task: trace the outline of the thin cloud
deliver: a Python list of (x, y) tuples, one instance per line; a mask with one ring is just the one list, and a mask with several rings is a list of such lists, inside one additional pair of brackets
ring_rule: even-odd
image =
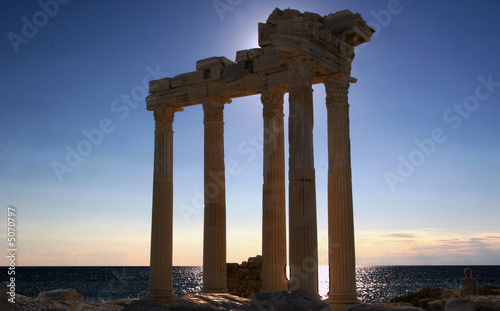
[(400, 238), (415, 238), (416, 236), (416, 234), (400, 233), (392, 233), (388, 234), (382, 235), (383, 237)]

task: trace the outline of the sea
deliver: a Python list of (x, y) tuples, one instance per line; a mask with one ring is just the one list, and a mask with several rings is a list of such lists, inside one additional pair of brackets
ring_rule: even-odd
[[(64, 267), (16, 267), (15, 284), (16, 293), (30, 297), (37, 297), (40, 292), (63, 288), (72, 288), (84, 296), (84, 300), (90, 302), (142, 297), (147, 294), (149, 281), (149, 267), (114, 266), (110, 267)], [(466, 266), (358, 266), (357, 271), (357, 292), (361, 301), (368, 303), (388, 301), (396, 296), (417, 291), (422, 288), (458, 288)], [(192, 266), (174, 266), (173, 271), (174, 291), (177, 296), (181, 296), (191, 293), (200, 293), (202, 288), (202, 267)], [(500, 286), (500, 266), (487, 265), (489, 266), (469, 266), (472, 270), (472, 275), (478, 282), (479, 286), (488, 285)], [(319, 266), (319, 295), (326, 299), (328, 291), (328, 266)], [(8, 278), (7, 267), (1, 267), (0, 281)]]

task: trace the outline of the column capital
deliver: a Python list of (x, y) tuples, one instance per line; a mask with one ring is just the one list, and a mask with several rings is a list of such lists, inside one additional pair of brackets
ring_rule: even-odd
[(325, 79), (324, 82), (326, 94), (326, 105), (333, 105), (344, 104), (348, 105), (348, 95), (349, 91), (348, 90), (350, 86), (350, 82), (348, 81), (336, 79)]
[(183, 108), (178, 108), (171, 106), (161, 106), (163, 107), (158, 107), (154, 109), (153, 110), (155, 122), (155, 129), (158, 130), (165, 130), (172, 131), (172, 125), (174, 118), (174, 113), (178, 111), (183, 111)]
[(208, 122), (212, 123), (216, 122), (217, 123), (223, 123), (223, 116), (224, 104), (229, 104), (233, 101), (230, 98), (222, 96), (216, 96), (218, 97), (209, 98), (205, 100), (202, 104), (204, 112), (204, 125)]
[(314, 70), (314, 63), (310, 60), (303, 57), (297, 57), (291, 59), (287, 62), (287, 66), (289, 71), (290, 79), (289, 85), (290, 89), (293, 88), (297, 88), (304, 87), (311, 88), (312, 82), (312, 77)]
[(272, 118), (277, 116), (282, 117), (284, 116), (283, 109), (284, 99), (284, 95), (287, 89), (280, 87), (274, 87), (276, 88), (271, 88), (261, 92), (261, 101), (263, 105), (263, 117), (268, 118)]

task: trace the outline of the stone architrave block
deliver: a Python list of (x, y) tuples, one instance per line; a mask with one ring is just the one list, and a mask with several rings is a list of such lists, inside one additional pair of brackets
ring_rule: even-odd
[(164, 79), (154, 80), (149, 82), (149, 90), (151, 94), (157, 92), (168, 90), (171, 88), (171, 82), (172, 78), (162, 78)]
[(172, 103), (176, 103), (180, 108), (183, 104), (184, 105), (190, 104), (189, 95), (188, 91), (185, 89), (177, 89), (179, 90), (174, 90), (170, 91), (166, 94), (161, 96), (160, 97), (159, 101), (161, 102)]
[(223, 79), (228, 79), (239, 78), (248, 73), (249, 73), (249, 69), (245, 69), (245, 62), (239, 62), (241, 63), (237, 63), (226, 66), (223, 71), (222, 76)]
[(265, 89), (267, 86), (267, 79), (263, 78), (266, 76), (260, 75), (249, 75), (245, 77), (244, 78), (245, 89), (250, 90), (257, 92), (262, 89)]
[(286, 71), (278, 71), (273, 73), (269, 73), (267, 76), (267, 85), (270, 86), (284, 84), (282, 85), (287, 85), (289, 80), (289, 75), (288, 71), (284, 70)]
[(188, 90), (190, 99), (192, 99), (196, 101), (199, 101), (204, 99), (207, 98), (208, 94), (208, 86), (205, 84), (201, 84), (203, 85), (189, 87)]
[(259, 48), (256, 48), (248, 50), (248, 58), (250, 61), (255, 59), (263, 54), (263, 49)]
[(224, 66), (230, 65), (235, 63), (224, 57), (209, 57), (211, 58), (202, 59), (197, 61), (196, 66), (196, 70), (209, 70), (212, 66), (216, 66), (221, 64)]
[(303, 14), (305, 19), (319, 23), (322, 18), (322, 16), (316, 13), (310, 12), (304, 12), (304, 14)]
[(171, 82), (171, 86), (172, 88), (176, 88), (189, 85), (192, 85), (203, 81), (204, 77), (204, 71), (202, 70), (198, 70), (194, 72), (191, 72), (179, 75), (173, 78)]
[(222, 95), (232, 97), (237, 97), (249, 95), (253, 94), (252, 92), (245, 89), (244, 79), (236, 79), (238, 80), (227, 81), (223, 81), (211, 83), (208, 84), (208, 97), (213, 97)]
[(259, 42), (258, 42), (260, 47), (268, 46), (272, 45), (271, 44), (270, 36), (276, 33), (277, 29), (277, 25), (273, 24), (258, 23), (258, 27), (259, 37)]
[(274, 55), (269, 56), (263, 55), (254, 59), (254, 65), (253, 69), (255, 73), (261, 72), (270, 71), (269, 70), (281, 67), (281, 61), (278, 55)]
[(237, 51), (236, 55), (236, 59), (235, 60), (237, 63), (242, 62), (246, 62), (250, 60), (249, 57), (248, 52), (250, 51), (246, 50), (240, 50), (242, 51)]
[(278, 53), (275, 47), (271, 46), (265, 46), (267, 47), (262, 47), (261, 50), (263, 51), (263, 55), (268, 56), (270, 56)]
[(277, 24), (277, 33), (280, 34), (285, 34), (289, 35), (293, 33), (292, 32), (293, 19), (289, 19), (281, 21)]
[(224, 68), (223, 64), (217, 64), (219, 65), (214, 65), (209, 68), (209, 80), (211, 81), (218, 80), (222, 79), (222, 75)]

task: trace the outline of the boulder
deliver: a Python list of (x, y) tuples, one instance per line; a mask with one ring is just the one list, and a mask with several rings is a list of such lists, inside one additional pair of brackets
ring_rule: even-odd
[(500, 311), (500, 297), (489, 299), (485, 299), (480, 296), (479, 297), (468, 299), (452, 299), (447, 302), (445, 306), (444, 311)]
[[(395, 303), (409, 303), (413, 306), (421, 308), (430, 311), (436, 311), (449, 310), (445, 308), (456, 308), (456, 310), (472, 310), (476, 311), (481, 310), (500, 310), (494, 303), (494, 301), (500, 301), (500, 287), (491, 285), (484, 285), (479, 288), (480, 295), (478, 296), (459, 297), (460, 291), (459, 289), (424, 288), (416, 292), (396, 297), (389, 302)], [(488, 309), (491, 305), (499, 309)], [(448, 305), (447, 303), (453, 301)]]
[(177, 298), (170, 304), (169, 309), (172, 311), (217, 310), (252, 311), (257, 309), (249, 299), (227, 294), (190, 294)]
[(482, 295), (500, 295), (500, 288), (499, 286), (489, 285), (484, 285), (479, 288), (479, 294)]
[(443, 311), (444, 309), (444, 304), (443, 300), (439, 299), (435, 299), (437, 300), (432, 300), (427, 303), (427, 310), (434, 311)]
[(83, 296), (79, 294), (73, 289), (57, 289), (51, 291), (41, 292), (39, 293), (38, 298), (43, 301), (83, 301)]
[(423, 311), (423, 309), (416, 307), (410, 306), (405, 304), (391, 303), (384, 303), (380, 304), (361, 304), (348, 309), (348, 311)]
[(308, 292), (300, 290), (295, 290), (293, 291), (280, 291), (276, 292), (255, 294), (250, 297), (254, 303), (258, 306), (258, 310), (286, 311), (291, 310), (327, 311), (331, 311), (329, 304), (321, 299), (317, 296)]

